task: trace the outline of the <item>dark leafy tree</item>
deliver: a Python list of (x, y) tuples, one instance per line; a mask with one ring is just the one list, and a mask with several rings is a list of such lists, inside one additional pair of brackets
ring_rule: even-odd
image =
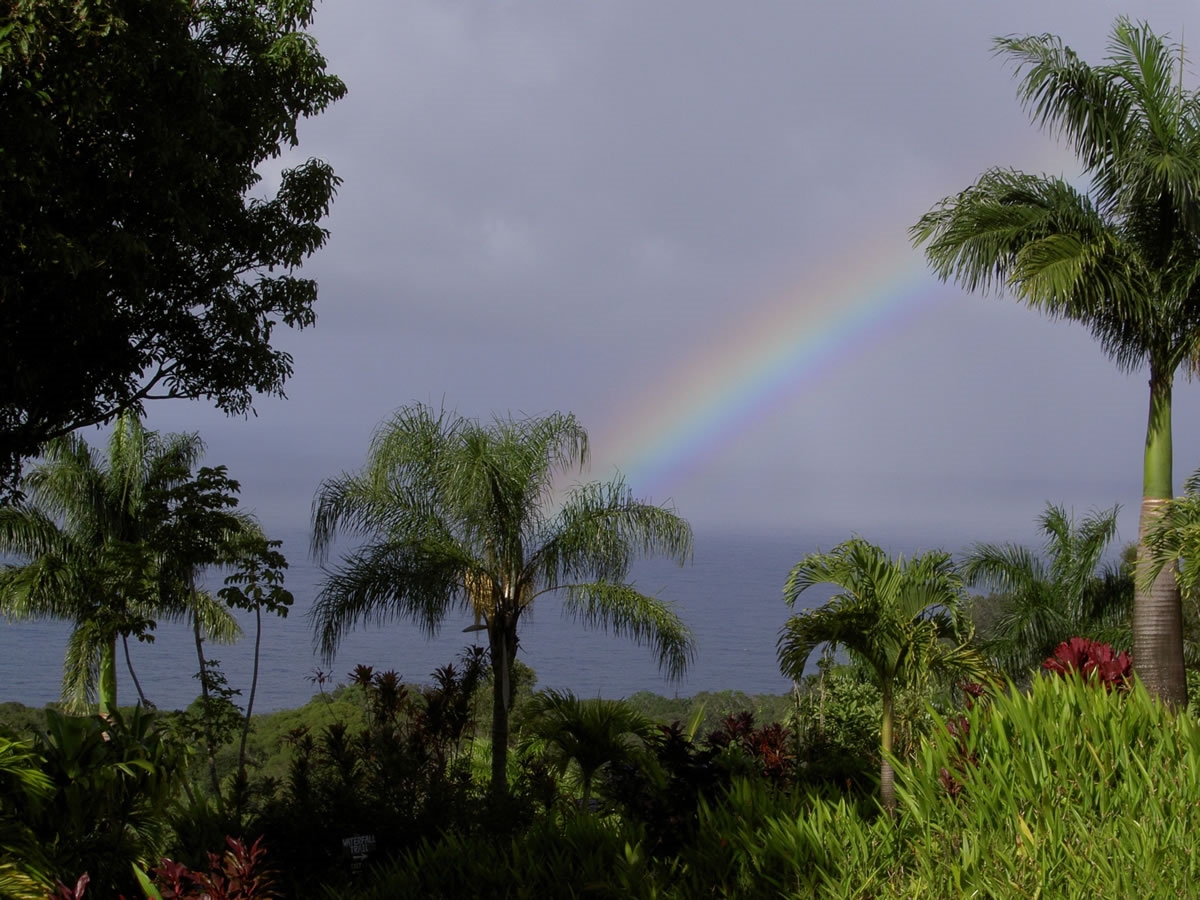
[(279, 393), (292, 368), (290, 356), (270, 343), (277, 324), (300, 328), (313, 324), (316, 283), (295, 272), (328, 238), (321, 224), (339, 182), (329, 166), (316, 158), (284, 170), (275, 185), (263, 180), (273, 161), (298, 144), (297, 125), (343, 95), (346, 87), (327, 68), (310, 34), (314, 0), (0, 0), (0, 278), (0, 487), (13, 489), (21, 462), (48, 440), (160, 397), (205, 397), (227, 412), (245, 412), (255, 393)]
[(268, 612), (285, 619), (294, 599), (284, 586), (287, 561), (279, 550), (283, 542), (267, 539), (257, 527), (235, 533), (235, 539), (227, 549), (227, 561), (233, 564), (237, 570), (226, 578), (225, 585), (218, 593), (223, 603), (230, 608), (252, 611), (255, 617), (255, 641), (251, 682), (242, 724), (236, 781), (239, 817), (242, 811), (247, 783), (246, 774), (246, 748), (250, 730), (260, 671), (263, 612)]
[[(267, 540), (255, 518), (237, 509), (240, 484), (228, 476), (225, 466), (201, 468), (194, 473), (190, 467), (181, 467), (169, 484), (155, 494), (154, 503), (158, 524), (149, 541), (157, 556), (160, 597), (176, 604), (175, 616), (190, 618), (198, 662), (198, 677), (201, 689), (198, 733), (207, 746), (211, 784), (219, 807), (225, 806), (216, 772), (215, 753), (230, 735), (230, 728), (242, 729), (237, 784), (244, 785), (245, 742), (258, 683), (263, 610), (285, 616), (293, 598), (284, 587), (285, 558), (278, 551), (281, 542)], [(200, 612), (216, 605), (255, 613), (255, 643), (253, 673), (244, 717), (232, 700), (241, 690), (231, 689), (215, 662), (206, 658), (204, 645), (208, 632)], [(218, 595), (219, 603), (198, 585), (201, 573), (210, 566), (232, 571)]]
[[(1020, 78), (1019, 96), (1036, 123), (1068, 141), (1091, 183), (1085, 192), (1063, 178), (996, 168), (984, 173), (975, 184), (935, 205), (911, 230), (937, 275), (973, 291), (999, 290), (1048, 315), (1084, 324), (1122, 371), (1149, 370), (1149, 411), (1145, 443), (1138, 558), (1147, 561), (1145, 536), (1173, 494), (1171, 409), (1174, 378), (1180, 369), (1196, 366), (1200, 344), (1200, 92), (1183, 88), (1184, 49), (1152, 33), (1146, 24), (1117, 19), (1104, 65), (1092, 66), (1052, 35), (998, 38), (997, 51), (1015, 62)], [(1138, 673), (1152, 693), (1176, 704), (1186, 703), (1180, 594), (1171, 571), (1164, 566), (1153, 579), (1139, 578), (1133, 618), (1133, 655)]]

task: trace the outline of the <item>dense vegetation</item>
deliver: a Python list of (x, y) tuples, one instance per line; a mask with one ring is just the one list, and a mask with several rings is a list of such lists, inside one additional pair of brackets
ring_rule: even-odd
[[(1089, 67), (1052, 37), (998, 41), (1023, 74), (1022, 95), (1037, 119), (1068, 137), (1095, 183), (1089, 196), (1062, 181), (997, 169), (923, 218), (914, 231), (940, 275), (976, 288), (999, 284), (1033, 306), (1087, 323), (1120, 366), (1150, 365), (1151, 399), (1140, 546), (1108, 565), (1116, 511), (1094, 512), (1078, 523), (1053, 504), (1040, 516), (1043, 550), (977, 544), (961, 561), (935, 550), (900, 559), (858, 537), (797, 561), (781, 591), (789, 608), (812, 586), (831, 583), (838, 592), (824, 606), (780, 615), (779, 666), (796, 684), (792, 696), (583, 699), (558, 688), (534, 692), (532, 673), (515, 659), (521, 619), (538, 597), (556, 591), (582, 624), (609, 628), (651, 648), (671, 675), (692, 661), (691, 633), (674, 609), (626, 584), (629, 563), (641, 553), (688, 559), (692, 530), (673, 510), (636, 501), (620, 481), (556, 489), (587, 457), (587, 433), (570, 414), (480, 422), (421, 406), (404, 407), (376, 433), (363, 468), (323, 482), (314, 504), (314, 551), (322, 555), (340, 533), (362, 542), (329, 571), (314, 612), (315, 639), (331, 661), (347, 629), (400, 617), (431, 630), (455, 607), (473, 612), (489, 640), (415, 683), (359, 665), (301, 709), (254, 716), (254, 687), (242, 708), (204, 644), (234, 636), (230, 609), (287, 614), (286, 562), (252, 519), (237, 511), (238, 486), (222, 468), (199, 468), (199, 437), (150, 433), (131, 412), (120, 415), (105, 456), (67, 434), (46, 442), (16, 501), (0, 505), (0, 551), (18, 558), (0, 569), (0, 614), (71, 621), (61, 707), (0, 707), (0, 899), (124, 897), (249, 900), (278, 897), (992, 897), (1191, 896), (1200, 873), (1189, 841), (1200, 826), (1200, 727), (1185, 695), (1196, 675), (1200, 474), (1171, 499), (1170, 402), (1174, 372), (1196, 358), (1200, 260), (1200, 98), (1172, 79), (1175, 51), (1142, 26), (1118, 20), (1107, 66)], [(168, 34), (190, 52), (260, 16), (271, 60), (302, 65), (283, 82), (311, 90), (264, 123), (251, 156), (294, 138), (295, 116), (314, 113), (342, 91), (310, 44), (289, 30), (307, 23), (311, 5), (237, 3), (172, 6)], [(128, 25), (103, 3), (68, 21), (57, 6), (15, 2), (12, 26), (0, 31), (0, 66), (36, 122), (36, 100), (59, 89), (38, 66), (58, 53), (90, 53)], [(200, 695), (187, 711), (118, 705), (114, 677), (120, 645), (172, 617), (188, 621), (195, 636)], [(319, 165), (284, 177), (284, 197), (261, 206), (279, 229), (287, 269), (320, 244), (333, 175)], [(234, 383), (193, 381), (182, 352), (149, 374), (238, 409), (250, 388), (277, 389), (289, 361), (257, 342)], [(312, 293), (297, 281), (277, 296), (267, 282), (230, 284), (221, 268), (210, 288), (231, 302), (253, 295), (304, 325)], [(84, 399), (109, 410), (138, 401), (138, 387), (117, 371), (118, 390)], [(216, 597), (197, 590), (197, 574), (211, 565), (228, 576)], [(4, 397), (0, 425), (24, 424), (20, 397)], [(233, 186), (234, 211), (254, 178), (251, 166)], [(0, 463), (26, 453), (3, 434)]]

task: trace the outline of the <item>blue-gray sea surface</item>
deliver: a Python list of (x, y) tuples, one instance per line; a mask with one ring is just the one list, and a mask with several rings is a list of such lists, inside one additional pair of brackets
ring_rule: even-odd
[[(519, 658), (536, 671), (538, 688), (570, 689), (580, 696), (624, 697), (641, 690), (679, 696), (730, 689), (753, 693), (782, 693), (791, 687), (777, 669), (775, 639), (789, 614), (781, 591), (790, 568), (808, 551), (829, 548), (847, 535), (816, 539), (698, 534), (693, 562), (683, 567), (665, 560), (639, 560), (630, 575), (640, 590), (671, 602), (695, 635), (697, 652), (684, 680), (670, 683), (659, 671), (651, 649), (565, 619), (553, 594), (538, 598), (521, 622)], [(319, 588), (322, 572), (307, 556), (307, 533), (298, 531), (281, 535), (290, 565), (286, 584), (296, 601), (287, 619), (264, 616), (260, 676), (254, 711), (262, 712), (303, 705), (317, 690), (313, 680), (318, 669), (330, 674), (334, 683), (346, 683), (347, 673), (359, 664), (398, 671), (409, 682), (427, 682), (433, 670), (456, 659), (466, 645), (486, 642), (486, 635), (462, 633), (470, 622), (465, 613), (453, 612), (437, 635), (429, 639), (409, 620), (395, 620), (385, 625), (360, 627), (345, 639), (333, 663), (324, 663), (313, 650), (311, 624), (306, 615)], [(60, 622), (0, 622), (0, 700), (39, 706), (57, 699), (68, 626)], [(183, 708), (195, 698), (197, 661), (190, 630), (182, 625), (160, 624), (153, 643), (130, 642), (132, 662), (149, 700), (161, 708)], [(205, 645), (207, 654), (218, 659), (232, 687), (241, 689), (243, 706), (249, 690), (253, 657), (253, 620), (243, 620), (247, 635), (234, 646)], [(121, 703), (132, 703), (137, 697), (122, 658), (118, 675)], [(818, 605), (830, 594), (814, 589), (805, 605)]]

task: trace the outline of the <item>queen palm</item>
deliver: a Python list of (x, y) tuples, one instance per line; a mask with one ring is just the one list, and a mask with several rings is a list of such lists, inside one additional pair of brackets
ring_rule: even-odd
[(882, 696), (880, 794), (885, 810), (895, 807), (894, 773), (891, 761), (896, 693), (900, 689), (924, 686), (932, 676), (982, 682), (991, 679), (986, 662), (967, 643), (971, 633), (961, 613), (962, 583), (949, 554), (936, 550), (910, 558), (891, 558), (881, 549), (856, 536), (826, 553), (811, 553), (791, 569), (783, 594), (790, 608), (806, 590), (823, 583), (841, 589), (826, 604), (791, 617), (782, 629), (778, 642), (778, 659), (784, 675), (799, 683), (808, 660), (816, 648), (843, 649), (874, 675)]
[(1128, 616), (1133, 594), (1133, 578), (1124, 565), (1102, 565), (1103, 556), (1116, 532), (1118, 507), (1091, 513), (1078, 523), (1060, 506), (1049, 504), (1037, 522), (1046, 539), (1042, 556), (1016, 545), (976, 544), (964, 557), (961, 569), (964, 580), (971, 585), (986, 586), (999, 594), (1000, 612), (982, 636), (984, 648), (1016, 681), (1051, 655), (1057, 645), (1075, 634), (1127, 646)]
[(493, 677), (492, 784), (496, 792), (505, 792), (512, 667), (518, 647), (520, 619), (540, 596), (560, 596), (564, 613), (587, 625), (599, 626), (651, 646), (669, 677), (680, 677), (693, 651), (691, 634), (670, 606), (625, 582), (631, 560), (638, 554), (666, 554), (682, 563), (691, 555), (692, 533), (687, 523), (670, 509), (634, 500), (621, 480), (586, 483), (559, 497), (555, 480), (582, 469), (587, 459), (587, 434), (572, 414), (517, 419), (499, 418), (487, 424), (418, 404), (401, 409), (375, 433), (364, 468), (323, 482), (313, 503), (313, 553), (323, 560), (339, 533), (364, 542), (327, 576), (311, 612), (317, 646), (331, 660), (346, 632), (357, 625), (408, 617), (432, 635), (454, 608), (473, 614), (487, 631)]
[[(1139, 560), (1146, 559), (1145, 533), (1173, 493), (1171, 410), (1173, 380), (1180, 367), (1196, 365), (1200, 323), (1200, 94), (1182, 87), (1183, 53), (1141, 24), (1121, 18), (1114, 25), (1106, 64), (1091, 67), (1053, 35), (997, 39), (997, 51), (1014, 60), (1021, 79), (1019, 95), (1035, 122), (1066, 139), (1078, 155), (1091, 187), (1085, 193), (1061, 178), (1002, 169), (988, 170), (975, 184), (935, 206), (911, 231), (938, 276), (973, 290), (1003, 289), (1034, 309), (1087, 325), (1106, 352), (1123, 371), (1148, 368), (1150, 389), (1139, 532)], [(1137, 588), (1133, 625), (1133, 657), (1138, 673), (1153, 692), (1172, 702), (1185, 702), (1180, 600), (1171, 572), (1162, 570), (1158, 578)]]
[(12, 618), (59, 618), (73, 623), (64, 663), (63, 698), (69, 709), (81, 710), (96, 698), (102, 715), (111, 712), (117, 704), (117, 644), (132, 635), (145, 634), (157, 619), (196, 615), (207, 628), (228, 635), (236, 631), (236, 622), (209, 598), (196, 592), (185, 597), (164, 589), (163, 564), (152, 545), (153, 530), (161, 525), (161, 516), (152, 509), (152, 498), (188, 472), (203, 448), (196, 434), (161, 436), (145, 429), (134, 414), (124, 414), (117, 419), (104, 457), (76, 435), (49, 442), (42, 462), (23, 480), (30, 502), (21, 505), (0, 507), (0, 551), (25, 558), (25, 562), (0, 568), (0, 612)]

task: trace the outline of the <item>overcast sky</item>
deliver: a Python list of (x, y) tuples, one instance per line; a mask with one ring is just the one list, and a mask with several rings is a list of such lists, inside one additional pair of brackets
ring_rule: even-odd
[[(1048, 499), (1077, 510), (1123, 503), (1122, 538), (1135, 539), (1147, 397), (1145, 374), (1120, 375), (1080, 326), (1051, 322), (1005, 298), (971, 296), (931, 278), (905, 233), (922, 213), (994, 165), (1077, 176), (1073, 158), (1030, 124), (1016, 99), (1012, 69), (991, 53), (995, 35), (1054, 32), (1095, 63), (1116, 15), (1143, 16), (1160, 32), (1200, 34), (1192, 2), (1145, 0), (1135, 7), (1096, 0), (753, 2), (357, 0), (320, 5), (313, 31), (349, 96), (305, 126), (296, 159), (321, 156), (345, 179), (328, 222), (331, 241), (303, 270), (321, 283), (316, 328), (279, 337), (296, 361), (286, 400), (263, 399), (255, 419), (227, 419), (198, 403), (158, 403), (149, 422), (160, 430), (199, 430), (210, 445), (206, 463), (226, 463), (269, 530), (304, 527), (320, 479), (360, 465), (372, 430), (396, 407), (418, 399), (464, 413), (574, 411), (591, 434), (595, 478), (623, 471), (636, 495), (673, 504), (699, 528), (845, 536), (908, 533), (949, 545), (1025, 536)], [(1176, 480), (1200, 466), (1200, 387), (1184, 382), (1176, 392)]]

